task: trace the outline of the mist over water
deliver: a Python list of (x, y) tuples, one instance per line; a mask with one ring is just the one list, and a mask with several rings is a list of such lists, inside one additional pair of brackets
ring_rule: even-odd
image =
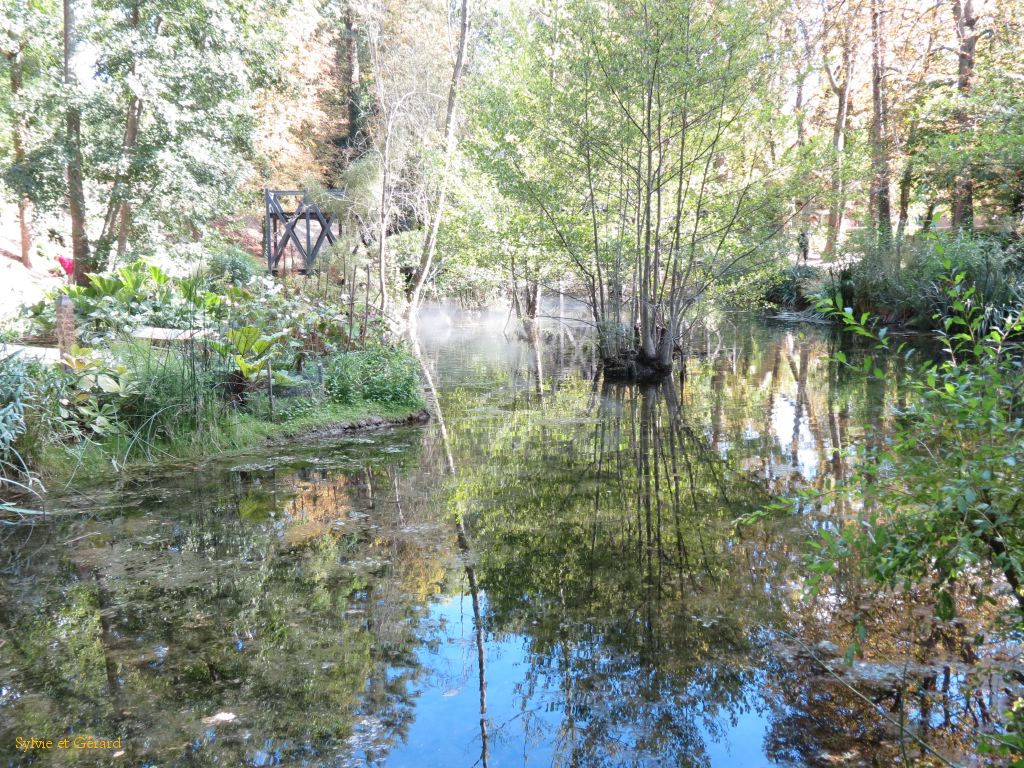
[[(80, 765), (419, 766), (596, 765), (748, 766), (895, 765), (921, 754), (901, 747), (886, 714), (896, 713), (950, 751), (970, 748), (968, 723), (994, 704), (1013, 645), (972, 646), (969, 633), (924, 632), (927, 618), (899, 599), (871, 602), (866, 657), (846, 672), (836, 660), (852, 636), (854, 615), (872, 599), (863, 585), (843, 582), (814, 600), (803, 599), (805, 539), (853, 510), (809, 507), (738, 530), (733, 521), (780, 494), (841, 481), (849, 471), (848, 449), (887, 414), (895, 394), (827, 362), (840, 340), (812, 327), (774, 325), (741, 316), (726, 317), (715, 332), (697, 337), (679, 376), (663, 386), (614, 386), (603, 383), (585, 322), (542, 321), (541, 345), (530, 347), (505, 309), (471, 312), (433, 306), (420, 318), (420, 344), (444, 421), (217, 459), (206, 465), (130, 476), (115, 486), (49, 499), (51, 515), (33, 527), (4, 530), (0, 584), (0, 750), (6, 765), (51, 765), (69, 756), (13, 749), (16, 736), (121, 738), (125, 756), (97, 751), (77, 754)], [(985, 686), (971, 679), (979, 659), (989, 664)]]

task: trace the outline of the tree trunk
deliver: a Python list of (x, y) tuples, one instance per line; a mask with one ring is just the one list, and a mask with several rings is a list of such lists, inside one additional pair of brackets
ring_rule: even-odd
[(901, 268), (902, 249), (909, 216), (909, 209), (913, 176), (912, 163), (912, 158), (908, 158), (899, 182), (898, 221), (895, 242), (896, 251), (895, 260), (897, 271)]
[(871, 208), (873, 213), (878, 248), (883, 257), (888, 256), (892, 246), (892, 233), (890, 183), (889, 144), (884, 80), (886, 67), (885, 15), (880, 0), (871, 0), (872, 69), (872, 121), (871, 128), (872, 162)]
[(358, 41), (352, 9), (347, 7), (345, 17), (345, 55), (348, 80), (348, 120), (346, 142), (350, 147), (354, 145), (359, 130), (360, 110), (361, 77), (358, 50)]
[(91, 260), (86, 225), (85, 200), (83, 183), (81, 145), (81, 114), (72, 91), (76, 81), (71, 68), (75, 42), (73, 0), (63, 0), (63, 74), (68, 100), (66, 115), (66, 134), (68, 157), (66, 163), (66, 173), (68, 185), (68, 202), (71, 221), (72, 249), (75, 282), (80, 285), (88, 285), (88, 273), (96, 270)]
[[(23, 192), (18, 198), (18, 215), (20, 238), (21, 261), (26, 268), (31, 268), (32, 228), (31, 222), (32, 214), (32, 203)], [(6, 55), (10, 63), (10, 83), (12, 100), (16, 99), (23, 86), (23, 50), (20, 44), (17, 50)], [(19, 111), (13, 122), (13, 133), (12, 140), (15, 164), (19, 167), (23, 167), (26, 161), (25, 146), (25, 123)]]
[(934, 199), (928, 201), (925, 215), (922, 223), (921, 232), (924, 233), (929, 232), (932, 226), (934, 216), (937, 203)]
[(389, 124), (387, 131), (382, 163), (383, 169), (381, 185), (378, 240), (377, 247), (379, 302), (380, 311), (382, 316), (386, 315), (387, 309), (386, 276), (386, 243), (390, 206), (390, 173), (390, 151), (391, 129)]
[[(124, 133), (117, 171), (112, 188), (102, 231), (96, 246), (98, 260), (106, 257), (108, 268), (113, 268), (115, 260), (120, 260), (126, 251), (130, 224), (131, 209), (130, 194), (133, 177), (133, 156), (137, 142), (143, 106), (143, 102), (134, 93), (130, 98), (126, 112)], [(132, 9), (129, 21), (132, 29), (137, 30), (141, 19), (137, 3)], [(117, 241), (116, 258), (110, 259), (110, 248), (115, 236)], [(136, 69), (132, 62), (132, 72)]]
[(451, 173), (451, 164), (456, 149), (455, 116), (459, 87), (466, 58), (470, 27), (469, 0), (462, 0), (459, 42), (447, 104), (445, 126), (445, 154), (443, 162), (441, 185), (433, 212), (429, 219), (424, 243), (407, 312), (407, 322), (411, 329), (415, 328), (417, 313), (423, 288), (432, 266), (437, 237), (446, 199)]
[(841, 69), (842, 79), (837, 82), (829, 65), (825, 66), (831, 88), (837, 99), (836, 119), (833, 128), (833, 165), (831, 179), (830, 205), (828, 214), (826, 240), (823, 256), (826, 261), (833, 260), (842, 232), (842, 226), (845, 210), (845, 193), (844, 162), (846, 131), (852, 104), (851, 82), (853, 74), (854, 60), (851, 49), (851, 34), (848, 28), (845, 36)]
[[(953, 0), (953, 9), (958, 45), (958, 75), (957, 84), (961, 103), (957, 115), (961, 135), (966, 137), (972, 131), (972, 120), (968, 106), (964, 103), (972, 87), (974, 75), (976, 49), (978, 38), (976, 27), (978, 19), (972, 0)], [(956, 174), (951, 192), (951, 223), (954, 230), (971, 230), (974, 224), (973, 187), (973, 177), (970, 165), (970, 156), (964, 157), (964, 165)]]
[[(796, 116), (797, 124), (797, 148), (802, 151), (806, 143), (806, 107), (804, 90), (805, 82), (813, 67), (813, 52), (806, 24), (801, 20), (797, 22), (798, 28), (798, 36), (802, 39), (804, 55), (797, 73), (797, 83), (795, 107), (794, 111)], [(798, 260), (808, 261), (810, 251), (810, 230), (811, 198), (801, 196), (796, 201), (796, 216), (798, 224), (800, 252)]]

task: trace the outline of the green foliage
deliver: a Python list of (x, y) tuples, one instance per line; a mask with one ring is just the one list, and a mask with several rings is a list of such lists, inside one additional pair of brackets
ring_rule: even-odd
[(1006, 714), (1003, 726), (1005, 731), (998, 735), (987, 735), (979, 746), (979, 754), (992, 755), (1011, 760), (1012, 768), (1018, 768), (1024, 761), (1024, 698), (1018, 697), (1013, 702), (1010, 709)]
[(849, 269), (852, 292), (851, 300), (857, 309), (883, 315), (888, 320), (903, 321), (919, 327), (932, 328), (936, 318), (946, 315), (952, 308), (945, 282), (951, 268), (962, 274), (964, 281), (975, 289), (974, 302), (994, 310), (1009, 306), (1024, 296), (1024, 276), (1019, 248), (988, 235), (926, 233), (915, 238), (906, 245), (901, 267), (898, 271), (891, 267), (892, 255), (879, 253), (873, 246), (862, 241), (852, 247), (862, 249), (864, 256)]
[[(819, 578), (834, 571), (839, 563), (851, 563), (883, 588), (923, 586), (931, 590), (939, 617), (951, 618), (956, 610), (955, 592), (960, 583), (980, 600), (991, 600), (992, 573), (1002, 574), (1024, 615), (1024, 489), (1020, 482), (1020, 469), (1024, 464), (1024, 370), (1020, 353), (1024, 327), (1020, 306), (1011, 311), (991, 312), (980, 302), (977, 287), (969, 285), (964, 272), (952, 271), (943, 281), (943, 290), (950, 309), (941, 319), (942, 359), (909, 366), (898, 374), (907, 404), (900, 412), (896, 429), (865, 446), (857, 475), (837, 491), (862, 508), (857, 520), (834, 533), (824, 531), (810, 565)], [(836, 304), (821, 305), (853, 333), (871, 339), (887, 350), (890, 343), (884, 328), (876, 333), (868, 325), (869, 317)], [(868, 359), (861, 366), (866, 375), (881, 378), (891, 376)], [(845, 356), (837, 354), (838, 362), (847, 365)]]
[(208, 276), (216, 283), (237, 286), (245, 286), (252, 282), (254, 278), (263, 275), (265, 271), (248, 252), (237, 246), (227, 244), (223, 244), (216, 247), (211, 254), (207, 262), (206, 269)]
[(328, 396), (332, 401), (344, 405), (350, 405), (363, 401), (399, 406), (422, 407), (423, 402), (420, 390), (415, 360), (408, 352), (400, 348), (375, 347), (367, 350), (339, 354), (329, 361), (325, 374), (324, 386)]
[(120, 361), (100, 354), (91, 349), (74, 347), (66, 359), (72, 383), (66, 397), (61, 400), (60, 414), (81, 438), (106, 437), (123, 433), (127, 425), (119, 416), (139, 392), (138, 383), (129, 368)]
[(0, 408), (0, 460), (7, 460), (10, 452), (16, 440), (24, 431), (24, 401), (26, 393), (26, 365), (16, 355), (11, 354), (0, 360), (0, 403), (4, 404)]
[(770, 303), (785, 307), (802, 309), (809, 305), (809, 298), (813, 292), (820, 284), (823, 277), (819, 268), (805, 264), (792, 264), (776, 276), (763, 298)]
[[(910, 146), (920, 189), (929, 196), (940, 196), (953, 186), (958, 175), (971, 172), (974, 196), (985, 216), (980, 216), (975, 226), (1000, 233), (1020, 229), (1020, 202), (1024, 193), (1024, 94), (1017, 75), (1020, 69), (1020, 49), (1011, 42), (1019, 37), (1019, 32), (1008, 27), (995, 36), (994, 45), (979, 46), (978, 70), (982, 71), (968, 94), (957, 91), (955, 78), (928, 84), (913, 104), (913, 112), (920, 123)], [(969, 115), (970, 130), (964, 130), (964, 115)], [(1011, 26), (1018, 22), (1006, 19)]]
[[(101, 465), (119, 467), (134, 460), (152, 460), (165, 453), (188, 453), (244, 438), (246, 429), (265, 434), (269, 422), (317, 425), (325, 420), (357, 418), (367, 412), (398, 416), (421, 405), (416, 364), (406, 351), (388, 346), (368, 313), (342, 312), (333, 299), (338, 286), (312, 278), (286, 283), (267, 277), (235, 285), (228, 260), (223, 284), (206, 274), (178, 278), (142, 261), (90, 276), (90, 285), (60, 288), (75, 304), (78, 338), (92, 346), (74, 347), (67, 363), (69, 371), (50, 365), (12, 366), (3, 416), (8, 449), (14, 445), (24, 467), (3, 472), (12, 476), (45, 465), (50, 472), (61, 459), (79, 461), (102, 455)], [(161, 346), (131, 336), (142, 325), (205, 331), (194, 338), (182, 338)], [(55, 296), (48, 297), (32, 313), (33, 332), (42, 333), (53, 327)], [(334, 401), (351, 407), (322, 406), (330, 389), (336, 393)], [(286, 390), (283, 406), (280, 397), (271, 398), (271, 387)], [(323, 382), (322, 370), (333, 367), (337, 374)], [(345, 359), (350, 360), (348, 376), (341, 374)], [(352, 382), (350, 395), (343, 392), (346, 380)]]
[[(11, 478), (26, 474), (26, 464), (14, 446), (26, 431), (25, 413), (28, 384), (27, 368), (24, 362), (15, 355), (10, 355), (0, 360), (0, 478)], [(0, 482), (0, 490), (4, 486)]]
[(211, 341), (210, 345), (213, 350), (232, 359), (243, 379), (249, 381), (254, 381), (267, 367), (272, 355), (274, 345), (284, 336), (283, 332), (267, 335), (254, 326), (246, 326), (229, 330), (225, 333), (225, 342)]
[[(763, 292), (761, 267), (777, 260), (777, 250), (767, 246), (778, 232), (784, 206), (767, 180), (767, 168), (752, 148), (764, 144), (778, 117), (771, 88), (771, 65), (758, 43), (772, 13), (772, 4), (718, 4), (695, 0), (672, 0), (648, 6), (627, 0), (612, 3), (584, 2), (569, 4), (553, 24), (534, 24), (525, 8), (504, 22), (508, 31), (501, 54), (488, 62), (475, 95), (476, 130), (468, 150), (509, 211), (494, 227), (515, 234), (502, 261), (515, 276), (541, 285), (565, 277), (564, 266), (548, 278), (549, 253), (559, 254), (577, 292), (590, 307), (593, 324), (632, 344), (634, 334), (617, 332), (614, 326), (639, 324), (643, 345), (655, 347), (655, 338), (672, 338), (707, 299), (724, 294), (734, 303)], [(606, 358), (617, 353), (603, 336)], [(663, 344), (661, 354), (670, 355), (671, 344)]]
[(85, 345), (98, 346), (108, 344), (137, 328), (146, 325), (173, 328), (194, 328), (225, 318), (224, 296), (207, 289), (206, 282), (198, 277), (174, 277), (159, 267), (141, 259), (113, 270), (89, 275), (89, 285), (65, 285), (47, 295), (44, 300), (29, 308), (26, 313), (32, 334), (54, 335), (56, 323), (56, 298), (63, 293), (73, 301), (79, 338)]

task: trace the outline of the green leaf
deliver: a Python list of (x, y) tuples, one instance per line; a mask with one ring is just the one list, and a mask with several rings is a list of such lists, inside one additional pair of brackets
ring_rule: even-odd
[(260, 339), (261, 335), (260, 330), (252, 326), (248, 326), (228, 331), (226, 335), (238, 354), (245, 355), (250, 351), (255, 343)]
[(948, 590), (943, 589), (939, 592), (936, 607), (936, 613), (939, 618), (947, 621), (952, 619), (955, 615), (955, 606), (952, 596)]

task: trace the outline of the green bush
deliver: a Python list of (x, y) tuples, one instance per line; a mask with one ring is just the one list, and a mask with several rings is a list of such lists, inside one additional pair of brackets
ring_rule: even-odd
[(20, 356), (10, 355), (0, 360), (0, 421), (0, 490), (33, 491), (39, 486), (32, 469), (34, 460), (43, 447), (55, 434), (64, 434), (58, 412), (59, 404), (65, 393), (63, 374), (54, 366), (23, 360)]
[(395, 405), (417, 405), (422, 403), (415, 359), (402, 349), (385, 350), (383, 354), (375, 355), (373, 350), (367, 352), (370, 356), (370, 374), (366, 381), (363, 391), (364, 399), (374, 402)]
[(1024, 294), (1024, 273), (1017, 250), (993, 237), (928, 233), (908, 242), (904, 247), (900, 268), (896, 269), (894, 255), (878, 253), (870, 244), (859, 242), (851, 245), (864, 255), (850, 270), (853, 304), (857, 310), (881, 315), (885, 320), (905, 322), (922, 327), (932, 327), (934, 316), (947, 314), (952, 308), (943, 282), (951, 267), (963, 276), (965, 284), (975, 289), (975, 299), (981, 306), (996, 309), (1010, 306)]
[[(940, 619), (951, 619), (955, 612), (954, 594), (978, 583), (991, 588), (993, 574), (1002, 573), (1018, 611), (1014, 621), (1024, 627), (1024, 488), (1020, 481), (1020, 469), (1024, 464), (1024, 421), (1019, 394), (1024, 380), (1019, 339), (1024, 335), (1024, 318), (1019, 307), (997, 315), (987, 312), (963, 272), (954, 271), (939, 284), (952, 311), (939, 318), (942, 329), (938, 334), (944, 353), (940, 360), (927, 360), (898, 374), (904, 404), (894, 429), (880, 440), (861, 447), (862, 456), (850, 479), (832, 492), (861, 512), (837, 531), (823, 531), (809, 562), (815, 581), (835, 573), (840, 562), (850, 564), (884, 589), (924, 586), (932, 592)], [(890, 347), (884, 329), (877, 334), (866, 325), (868, 318), (836, 305), (821, 307), (842, 321), (852, 333), (875, 340), (883, 350)], [(877, 378), (891, 377), (865, 359), (864, 372)], [(837, 362), (847, 366), (846, 357), (838, 353)]]
[(217, 282), (238, 286), (246, 285), (255, 277), (265, 272), (251, 254), (237, 246), (225, 244), (217, 248), (210, 256), (207, 263), (207, 272), (211, 279)]
[(325, 373), (324, 387), (331, 401), (344, 405), (351, 405), (361, 400), (382, 404), (400, 406), (414, 406), (422, 404), (415, 359), (405, 349), (376, 346), (366, 350), (338, 354), (330, 360)]
[(118, 417), (124, 428), (142, 448), (157, 441), (172, 439), (183, 434), (201, 433), (204, 424), (212, 425), (218, 419), (216, 411), (219, 404), (213, 373), (199, 366), (187, 350), (153, 347), (145, 343), (125, 345), (118, 352), (118, 356), (125, 366), (131, 379), (131, 393), (119, 403)]
[(16, 444), (25, 431), (25, 402), (27, 394), (27, 366), (17, 355), (9, 355), (0, 360), (0, 414), (0, 475), (7, 476), (13, 473), (21, 474), (23, 463), (15, 448)]
[(364, 383), (363, 374), (363, 352), (349, 352), (336, 355), (329, 363), (325, 372), (324, 384), (325, 390), (330, 400), (338, 404), (347, 405), (353, 404), (360, 399)]
[(814, 290), (824, 279), (822, 272), (819, 268), (805, 264), (791, 264), (782, 271), (777, 281), (766, 292), (764, 298), (770, 303), (789, 308), (802, 309), (812, 305), (811, 296)]

